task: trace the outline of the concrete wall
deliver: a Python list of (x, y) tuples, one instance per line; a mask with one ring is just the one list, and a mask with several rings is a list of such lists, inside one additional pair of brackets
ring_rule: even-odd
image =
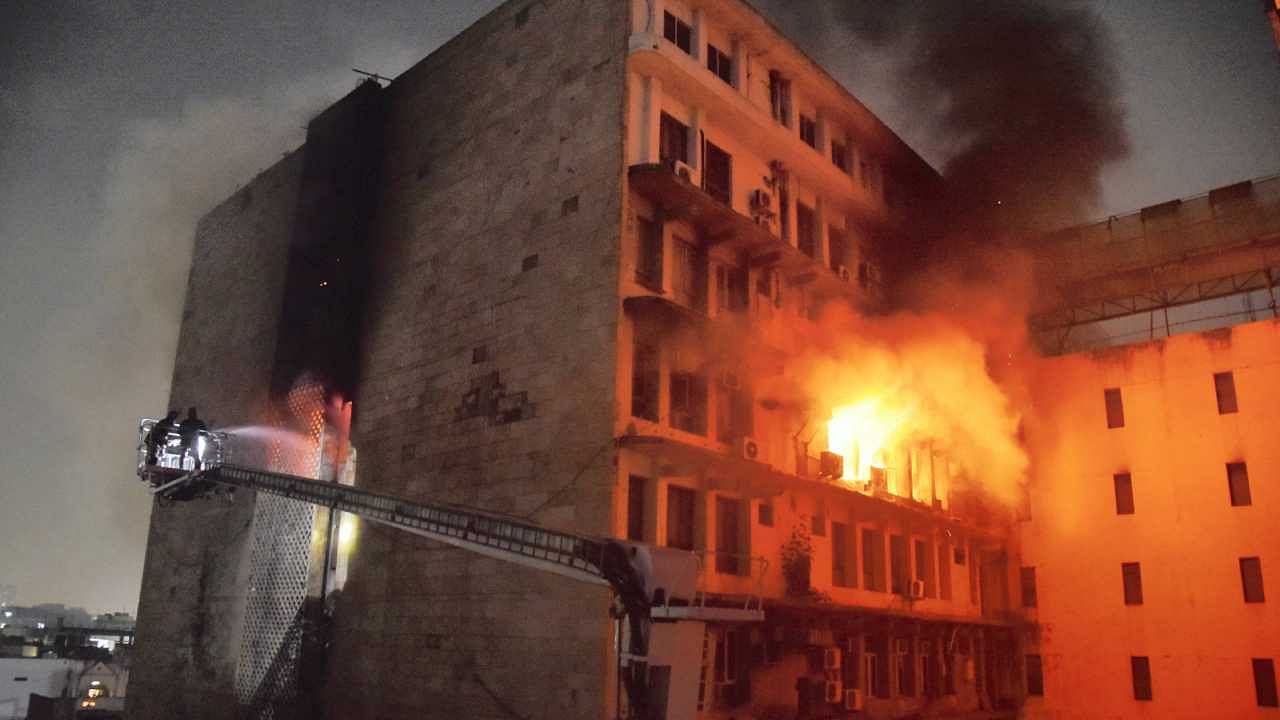
[[(373, 225), (377, 247), (355, 412), (354, 443), (359, 453), (357, 485), (410, 498), (459, 502), (522, 516), (552, 526), (606, 535), (613, 525), (612, 419), (621, 189), (626, 4), (592, 0), (506, 3), (399, 78), (385, 90), (389, 104), (382, 200)], [(352, 552), (348, 580), (338, 607), (326, 707), (333, 718), (500, 718), (600, 718), (611, 711), (608, 592), (364, 524)]]
[[(1261, 717), (1267, 713), (1256, 706), (1250, 659), (1280, 656), (1280, 615), (1271, 596), (1263, 603), (1244, 603), (1239, 558), (1260, 556), (1265, 585), (1273, 596), (1280, 567), (1280, 533), (1274, 520), (1280, 500), (1280, 446), (1276, 445), (1273, 416), (1280, 399), (1280, 322), (1268, 321), (1093, 353), (1061, 357), (1048, 362), (1035, 392), (1036, 416), (1027, 436), (1037, 462), (1031, 487), (1032, 519), (1023, 526), (1023, 565), (1036, 567), (1039, 607), (1028, 614), (1040, 622), (1038, 651), (1043, 657), (1045, 694), (1027, 701), (1027, 718), (1158, 717), (1162, 718)], [(1253, 504), (1233, 507), (1229, 499), (1226, 463), (1246, 462)], [(1130, 656), (1150, 657), (1153, 701), (1135, 701), (1131, 683)], [(1233, 372), (1239, 412), (1220, 416), (1215, 398), (1214, 373)], [(1127, 562), (1141, 563), (1143, 604), (1125, 605), (1120, 565)], [(1118, 472), (1131, 474), (1135, 513), (1117, 515), (1113, 476)], [(1108, 429), (1103, 394), (1106, 388), (1120, 388), (1124, 407), (1124, 427)]]
[[(169, 404), (177, 409), (196, 404), (213, 426), (259, 423), (265, 414), (284, 286), (288, 244), (295, 213), (302, 154), (295, 153), (273, 166), (204, 217), (198, 227)], [(139, 605), (133, 679), (128, 708), (129, 718), (204, 718), (233, 716), (235, 677), (248, 572), (249, 529), (255, 504), (251, 493), (240, 493), (232, 505), (221, 500), (190, 503), (153, 512)]]

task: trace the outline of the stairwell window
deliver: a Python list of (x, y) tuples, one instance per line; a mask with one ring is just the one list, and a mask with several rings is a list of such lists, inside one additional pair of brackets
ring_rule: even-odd
[(1231, 506), (1251, 506), (1251, 493), (1246, 462), (1236, 462), (1226, 464), (1229, 489), (1229, 497)]
[(1135, 511), (1132, 480), (1130, 473), (1120, 473), (1113, 476), (1113, 480), (1117, 515), (1123, 515), (1134, 514)]
[(1104, 397), (1107, 420), (1107, 425), (1108, 429), (1121, 428), (1125, 426), (1125, 422), (1123, 402), (1121, 391), (1119, 388), (1109, 388), (1104, 391)]
[(1252, 663), (1257, 705), (1261, 707), (1280, 707), (1280, 697), (1278, 697), (1274, 660), (1270, 658), (1253, 658)]
[(1140, 563), (1122, 563), (1122, 573), (1124, 596), (1125, 605), (1143, 605), (1143, 595)]
[(1151, 701), (1153, 698), (1152, 683), (1149, 657), (1143, 656), (1131, 656), (1131, 669), (1134, 699), (1141, 701)]
[(688, 54), (692, 54), (692, 28), (690, 24), (678, 18), (671, 13), (664, 11), (664, 38), (676, 45), (679, 49)]
[(1259, 557), (1243, 557), (1239, 560), (1244, 602), (1249, 603), (1261, 603), (1265, 602), (1261, 564)]
[(1214, 383), (1219, 415), (1233, 414), (1238, 412), (1236, 393), (1232, 371), (1214, 374)]
[(1037, 696), (1044, 696), (1042, 657), (1038, 654), (1028, 654), (1026, 657), (1026, 687), (1028, 695)]

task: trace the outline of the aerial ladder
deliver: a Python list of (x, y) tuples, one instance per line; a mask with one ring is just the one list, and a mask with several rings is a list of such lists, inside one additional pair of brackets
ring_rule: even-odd
[(700, 590), (701, 562), (697, 553), (643, 543), (550, 529), (524, 519), (455, 504), (413, 501), (346, 485), (244, 466), (234, 462), (234, 438), (224, 433), (201, 430), (186, 434), (144, 418), (139, 427), (138, 474), (163, 506), (247, 489), (313, 504), (486, 556), (611, 589), (616, 599), (611, 612), (622, 622), (619, 651), (621, 682), (625, 686), (630, 718), (641, 720), (695, 720), (698, 712), (707, 622), (760, 622), (764, 617), (760, 595), (717, 595)]

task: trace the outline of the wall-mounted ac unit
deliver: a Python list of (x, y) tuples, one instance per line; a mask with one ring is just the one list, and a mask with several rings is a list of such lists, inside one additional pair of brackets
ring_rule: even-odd
[(822, 477), (836, 479), (843, 477), (844, 473), (844, 458), (839, 454), (827, 451), (823, 451), (820, 455), (820, 466), (819, 473)]
[(738, 455), (746, 459), (754, 461), (758, 461), (760, 456), (760, 447), (758, 441), (754, 438), (750, 436), (741, 436), (736, 443)]
[(672, 162), (672, 170), (680, 179), (690, 183), (694, 183), (694, 172), (693, 168), (683, 161), (676, 160)]
[(839, 648), (832, 647), (824, 648), (823, 655), (823, 670), (837, 670), (841, 668), (841, 663), (842, 655)]
[(851, 273), (848, 267), (840, 264), (837, 268), (837, 273), (841, 280), (845, 282), (851, 282)]
[(925, 597), (925, 581), (917, 579), (911, 581), (909, 589), (910, 598), (914, 600), (918, 600)]
[(838, 704), (843, 702), (843, 683), (829, 681), (824, 684), (824, 698), (827, 703)]
[(844, 709), (848, 711), (861, 711), (865, 709), (865, 699), (861, 689), (847, 689), (844, 694)]

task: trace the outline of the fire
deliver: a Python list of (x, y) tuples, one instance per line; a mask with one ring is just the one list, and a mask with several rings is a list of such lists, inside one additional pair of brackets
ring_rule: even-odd
[(872, 468), (885, 469), (888, 463), (887, 450), (903, 442), (899, 432), (904, 425), (909, 411), (905, 408), (891, 407), (889, 400), (882, 394), (855, 403), (837, 407), (833, 410), (831, 419), (827, 422), (828, 450), (844, 457), (844, 473), (842, 480), (870, 481)]

